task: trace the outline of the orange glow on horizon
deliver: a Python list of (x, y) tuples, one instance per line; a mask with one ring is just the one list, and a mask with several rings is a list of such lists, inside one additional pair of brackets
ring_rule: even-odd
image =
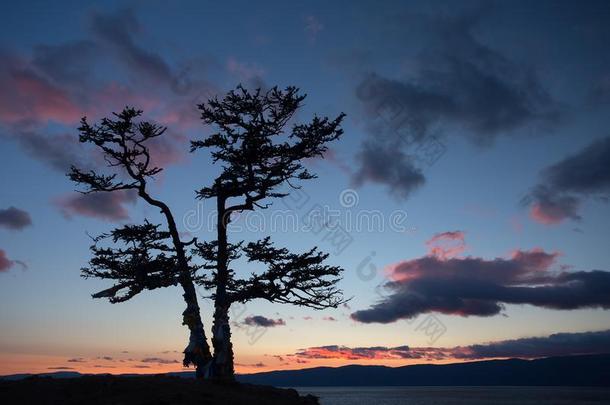
[[(193, 372), (194, 368), (185, 368), (179, 363), (166, 364), (150, 363), (143, 364), (141, 361), (135, 360), (119, 359), (110, 361), (102, 359), (84, 359), (80, 362), (69, 362), (70, 359), (64, 356), (33, 355), (27, 354), (0, 353), (0, 375), (25, 374), (38, 374), (58, 372), (77, 372), (83, 374), (162, 374), (172, 372)], [(444, 364), (468, 361), (463, 359), (449, 358), (438, 360), (424, 361), (420, 359), (353, 359), (337, 358), (315, 359), (298, 359), (291, 356), (277, 356), (283, 359), (274, 358), (269, 356), (263, 356), (255, 362), (244, 364), (236, 361), (235, 370), (237, 374), (247, 374), (280, 370), (294, 370), (318, 367), (338, 367), (348, 365), (381, 365), (391, 367), (396, 367), (426, 363), (427, 364)]]

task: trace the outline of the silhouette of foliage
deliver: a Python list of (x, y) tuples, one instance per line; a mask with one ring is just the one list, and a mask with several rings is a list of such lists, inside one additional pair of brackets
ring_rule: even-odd
[[(316, 178), (303, 164), (304, 160), (323, 156), (328, 143), (339, 138), (343, 132), (340, 127), (344, 113), (334, 119), (315, 117), (307, 124), (294, 124), (289, 129), (289, 123), (306, 98), (295, 86), (281, 90), (275, 87), (267, 91), (249, 91), (240, 85), (226, 94), (222, 99), (215, 98), (199, 105), (202, 121), (217, 130), (204, 139), (191, 141), (191, 151), (208, 149), (214, 162), (221, 166), (221, 171), (211, 186), (202, 188), (196, 193), (200, 199), (216, 199), (218, 215), (217, 240), (197, 245), (193, 252), (206, 260), (205, 267), (212, 270), (213, 278), (200, 282), (207, 287), (215, 289), (213, 295), (215, 306), (212, 340), (214, 351), (213, 376), (220, 379), (232, 379), (234, 375), (231, 336), (228, 311), (231, 304), (259, 298), (273, 302), (288, 303), (320, 309), (336, 306), (343, 302), (340, 290), (335, 287), (341, 272), (340, 268), (322, 264), (328, 256), (314, 249), (302, 254), (294, 254), (285, 249), (274, 248), (269, 238), (246, 244), (230, 244), (227, 237), (227, 227), (234, 212), (268, 208), (271, 199), (284, 197), (289, 194), (280, 187), (301, 187), (294, 182)], [(260, 263), (265, 266), (261, 273), (253, 274), (247, 279), (235, 279), (235, 270), (230, 268), (230, 262), (243, 254), (251, 261)]]
[[(160, 225), (154, 225), (147, 221), (142, 225), (126, 225), (94, 238), (94, 243), (90, 248), (93, 256), (89, 263), (89, 267), (82, 268), (82, 277), (87, 278), (95, 278), (113, 280), (116, 285), (92, 295), (95, 298), (108, 298), (111, 303), (123, 302), (128, 300), (142, 291), (177, 285), (179, 281), (178, 267), (175, 255), (168, 243), (171, 243), (169, 232), (159, 231)], [(110, 246), (100, 246), (103, 241), (109, 242)]]
[[(83, 143), (92, 144), (101, 151), (107, 168), (113, 170), (111, 174), (100, 173), (94, 170), (83, 170), (73, 166), (68, 175), (71, 180), (83, 187), (82, 193), (115, 192), (123, 190), (133, 190), (143, 200), (160, 210), (166, 221), (167, 230), (161, 230), (159, 225), (152, 224), (147, 221), (142, 225), (127, 225), (95, 238), (91, 249), (93, 256), (88, 267), (82, 270), (82, 276), (114, 280), (116, 285), (92, 295), (95, 298), (108, 298), (112, 303), (126, 301), (142, 291), (174, 285), (181, 285), (186, 308), (183, 314), (183, 322), (190, 330), (189, 345), (185, 348), (183, 362), (186, 367), (192, 364), (196, 367), (198, 377), (203, 377), (211, 359), (211, 354), (206, 340), (194, 283), (194, 273), (197, 269), (189, 261), (186, 251), (195, 241), (183, 242), (180, 237), (173, 214), (166, 203), (151, 196), (148, 190), (148, 182), (163, 170), (152, 163), (149, 146), (150, 141), (165, 134), (166, 128), (149, 122), (135, 122), (143, 112), (127, 107), (120, 113), (114, 113), (114, 118), (105, 118), (97, 125), (90, 125), (84, 117), (81, 121), (79, 141)], [(99, 246), (103, 240), (111, 242), (111, 246)]]
[[(336, 288), (342, 269), (337, 266), (332, 266), (323, 264), (329, 255), (321, 252), (316, 248), (300, 254), (291, 253), (285, 248), (277, 248), (273, 246), (269, 236), (261, 240), (249, 243), (241, 249), (248, 261), (263, 264), (264, 271), (253, 273), (246, 279), (239, 279), (231, 278), (227, 284), (227, 298), (231, 303), (238, 302), (244, 303), (254, 299), (263, 299), (270, 302), (290, 304), (318, 309), (335, 308), (345, 302), (341, 297), (341, 291)], [(212, 268), (217, 259), (214, 251), (216, 244), (198, 244), (193, 252), (209, 261), (205, 268)], [(237, 245), (231, 245), (232, 252), (229, 262), (243, 257), (238, 251), (244, 243)], [(199, 283), (213, 289), (216, 280), (199, 279)], [(231, 274), (235, 274), (235, 270), (230, 270)]]

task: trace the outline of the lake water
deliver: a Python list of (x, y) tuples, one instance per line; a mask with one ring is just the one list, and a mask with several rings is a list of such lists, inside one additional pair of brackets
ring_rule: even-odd
[(302, 387), (295, 388), (302, 394), (312, 394), (319, 397), (321, 405), (434, 405), (498, 405), (521, 404), (536, 405), (540, 404), (561, 405), (610, 404), (610, 389), (604, 388), (538, 387)]

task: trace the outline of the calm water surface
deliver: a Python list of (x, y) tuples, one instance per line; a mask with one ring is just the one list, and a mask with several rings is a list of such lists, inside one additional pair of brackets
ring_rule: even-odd
[(551, 405), (610, 404), (610, 389), (602, 388), (540, 387), (300, 387), (295, 388), (302, 394), (312, 394), (318, 396), (322, 405), (395, 405), (399, 404), (414, 405), (473, 405), (538, 404)]

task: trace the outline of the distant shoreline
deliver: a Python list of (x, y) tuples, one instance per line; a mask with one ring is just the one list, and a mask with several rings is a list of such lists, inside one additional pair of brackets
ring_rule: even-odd
[[(423, 364), (394, 367), (375, 365), (349, 365), (337, 367), (320, 367), (291, 370), (283, 370), (237, 375), (238, 382), (282, 387), (467, 387), (610, 387), (610, 354), (564, 356), (530, 360), (516, 359), (478, 361), (437, 365)], [(34, 376), (61, 379), (88, 376), (107, 376), (112, 374), (83, 374), (72, 371), (59, 372), (36, 374), (17, 374), (0, 377), (4, 381), (11, 381), (26, 379)], [(194, 378), (194, 372), (170, 372), (163, 375), (187, 379)], [(118, 374), (113, 377), (126, 377), (152, 376), (156, 374)]]

